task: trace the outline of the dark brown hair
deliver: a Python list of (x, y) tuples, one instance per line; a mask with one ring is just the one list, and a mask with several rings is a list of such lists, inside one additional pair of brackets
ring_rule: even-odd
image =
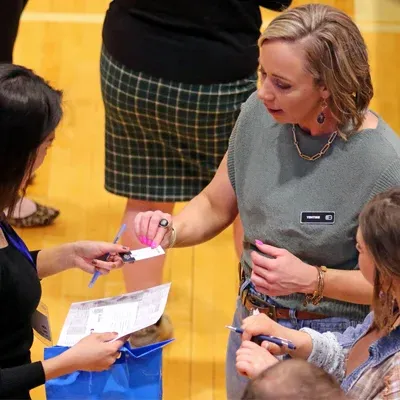
[(18, 199), (19, 191), (25, 189), (21, 187), (25, 178), (30, 175), (37, 155), (37, 150), (50, 133), (54, 132), (62, 117), (62, 93), (54, 89), (46, 82), (32, 71), (24, 67), (10, 64), (0, 64), (0, 210), (7, 208), (12, 212)]
[(375, 324), (377, 328), (389, 332), (398, 314), (398, 306), (393, 295), (393, 290), (394, 284), (400, 281), (400, 187), (399, 187), (377, 194), (364, 208), (360, 214), (359, 219), (359, 228), (365, 244), (375, 263), (375, 271), (373, 300), (374, 318)]
[(333, 377), (320, 368), (303, 360), (293, 359), (280, 362), (262, 372), (259, 376), (250, 381), (241, 400), (341, 400), (346, 398), (338, 383)]

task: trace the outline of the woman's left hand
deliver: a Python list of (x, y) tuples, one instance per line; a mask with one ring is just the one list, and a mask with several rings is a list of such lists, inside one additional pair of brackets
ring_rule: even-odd
[(90, 241), (79, 241), (73, 243), (67, 258), (70, 267), (77, 267), (88, 273), (93, 274), (97, 270), (102, 274), (108, 274), (113, 269), (122, 267), (123, 262), (118, 253), (128, 252), (130, 248), (117, 244), (104, 242)]
[(260, 346), (250, 341), (243, 341), (241, 346), (236, 353), (236, 367), (239, 374), (246, 376), (252, 379), (258, 375), (266, 369), (279, 362), (277, 358), (276, 358), (268, 351), (269, 343), (264, 341)]
[(256, 290), (270, 296), (279, 296), (288, 295), (294, 293), (311, 293), (316, 289), (318, 277), (318, 272), (316, 268), (303, 262), (287, 250), (264, 244), (256, 243), (257, 248), (263, 253), (272, 258), (268, 258), (261, 255), (256, 252), (251, 252), (252, 266), (253, 268), (251, 278)]

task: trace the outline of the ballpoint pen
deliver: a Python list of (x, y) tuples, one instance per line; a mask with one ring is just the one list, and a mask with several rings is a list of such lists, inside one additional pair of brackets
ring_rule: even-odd
[[(252, 337), (251, 341), (253, 341), (259, 344), (261, 344), (261, 342), (266, 341), (273, 343), (281, 347), (285, 346), (292, 350), (296, 350), (296, 346), (290, 341), (286, 339), (276, 337), (267, 335), (259, 335)], [(225, 327), (237, 333), (241, 334), (243, 333), (243, 329), (231, 326), (227, 326)]]
[[(90, 282), (89, 283), (88, 287), (91, 288), (93, 287), (96, 281), (99, 277), (101, 275), (99, 271), (97, 270), (96, 270), (92, 277)], [(117, 243), (124, 232), (126, 228), (126, 224), (123, 224), (120, 228), (113, 242), (115, 244)], [(109, 256), (109, 254), (107, 254), (101, 258), (105, 259), (106, 261)]]

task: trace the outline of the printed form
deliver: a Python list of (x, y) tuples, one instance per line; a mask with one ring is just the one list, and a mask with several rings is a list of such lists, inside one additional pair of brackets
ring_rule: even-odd
[(171, 284), (165, 284), (140, 291), (124, 294), (119, 296), (90, 301), (73, 303), (70, 308), (61, 332), (57, 345), (70, 347), (74, 345), (84, 337), (91, 333), (116, 332), (120, 338), (147, 327), (157, 322), (163, 314), (166, 305)]

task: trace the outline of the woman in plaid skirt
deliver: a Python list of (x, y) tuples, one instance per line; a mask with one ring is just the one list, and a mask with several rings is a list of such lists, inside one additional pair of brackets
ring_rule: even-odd
[[(106, 149), (105, 190), (128, 199), (123, 220), (128, 226), (122, 243), (133, 248), (153, 245), (145, 240), (139, 243), (134, 234), (133, 222), (139, 211), (160, 210), (171, 214), (175, 202), (188, 201), (198, 194), (212, 179), (227, 149), (229, 137), (240, 111), (240, 106), (256, 88), (256, 73), (258, 54), (257, 40), (261, 23), (260, 5), (278, 11), (290, 6), (291, 0), (236, 0), (189, 2), (185, 0), (113, 0), (109, 6), (103, 28), (103, 45), (100, 64), (102, 92), (106, 117)], [(129, 292), (161, 284), (164, 258), (158, 257), (141, 263), (140, 267), (130, 266), (124, 271), (126, 287)], [(141, 345), (172, 335), (172, 327), (165, 317), (157, 325), (137, 334), (132, 344)]]

